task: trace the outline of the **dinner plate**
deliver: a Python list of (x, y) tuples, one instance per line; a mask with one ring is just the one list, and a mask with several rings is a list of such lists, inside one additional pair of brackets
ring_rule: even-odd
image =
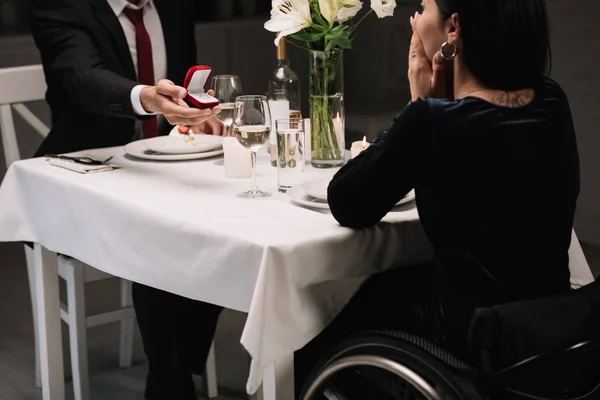
[(188, 136), (179, 134), (177, 135), (172, 134), (168, 136), (161, 136), (149, 139), (145, 141), (145, 146), (150, 150), (156, 153), (176, 155), (181, 154), (189, 154), (213, 151), (222, 147), (223, 138), (219, 136), (200, 134), (194, 135), (194, 141), (187, 141), (184, 139)]
[(313, 180), (307, 181), (302, 184), (302, 188), (306, 193), (314, 198), (327, 202), (327, 192), (328, 186), (330, 181), (323, 179), (315, 179)]
[[(287, 194), (293, 202), (311, 208), (328, 210), (329, 206), (327, 200), (317, 198), (306, 192), (303, 185), (297, 185), (288, 190)], [(403, 199), (398, 202), (395, 206), (399, 206), (407, 203), (415, 199), (415, 193), (412, 189)]]
[[(315, 199), (321, 200), (322, 202), (327, 203), (327, 189), (330, 181), (321, 179), (315, 179), (303, 183), (301, 186), (304, 192)], [(407, 203), (415, 199), (415, 193), (412, 189), (404, 198), (399, 201), (396, 205), (397, 206)]]
[(326, 200), (319, 199), (307, 194), (301, 185), (298, 185), (291, 188), (287, 191), (287, 194), (292, 201), (297, 204), (312, 208), (317, 209), (329, 210), (329, 206)]
[(180, 161), (204, 159), (218, 156), (223, 154), (223, 148), (218, 148), (212, 151), (198, 153), (182, 154), (167, 154), (159, 153), (149, 149), (146, 144), (146, 142), (155, 139), (153, 138), (149, 139), (144, 139), (130, 143), (124, 146), (125, 152), (129, 155), (136, 158), (155, 161)]

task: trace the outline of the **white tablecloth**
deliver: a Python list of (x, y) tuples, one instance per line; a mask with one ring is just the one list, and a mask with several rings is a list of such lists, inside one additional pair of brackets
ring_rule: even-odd
[[(421, 262), (430, 258), (431, 253), (414, 208), (390, 213), (378, 227), (361, 231), (354, 231), (340, 227), (330, 215), (292, 205), (285, 195), (277, 193), (271, 198), (252, 200), (238, 198), (234, 194), (249, 187), (249, 180), (229, 180), (224, 178), (224, 169), (212, 160), (163, 163), (145, 162), (128, 158), (121, 147), (81, 153), (102, 159), (115, 154), (113, 162), (123, 168), (115, 171), (84, 175), (51, 166), (45, 159), (34, 159), (13, 163), (0, 187), (0, 241), (34, 241), (55, 252), (71, 256), (111, 274), (187, 297), (220, 305), (249, 313), (241, 341), (253, 359), (247, 388), (253, 394), (261, 383), (263, 368), (279, 358), (300, 348), (318, 334), (346, 303), (367, 275), (398, 265)], [(275, 171), (263, 157), (259, 163), (259, 187), (276, 191)], [(312, 171), (317, 175), (331, 172)]]

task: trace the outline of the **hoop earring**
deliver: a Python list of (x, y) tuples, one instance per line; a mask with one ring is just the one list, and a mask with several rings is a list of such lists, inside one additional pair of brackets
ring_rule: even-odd
[[(457, 55), (458, 53), (458, 47), (452, 43), (444, 42), (441, 47), (440, 51), (443, 58), (449, 61), (453, 60)], [(452, 46), (453, 52), (449, 55), (446, 54), (446, 50), (448, 46)]]

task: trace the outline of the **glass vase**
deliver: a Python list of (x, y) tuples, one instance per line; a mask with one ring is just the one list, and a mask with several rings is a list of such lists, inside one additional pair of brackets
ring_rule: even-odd
[(314, 168), (329, 168), (344, 165), (345, 147), (345, 137), (344, 133), (345, 119), (344, 111), (343, 60), (343, 50), (334, 50), (328, 53), (320, 51), (313, 51), (309, 52), (310, 62), (309, 93), (310, 99), (311, 137), (311, 163)]

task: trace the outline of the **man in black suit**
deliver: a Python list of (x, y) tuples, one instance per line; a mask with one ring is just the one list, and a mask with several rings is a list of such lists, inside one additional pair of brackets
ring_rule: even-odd
[[(47, 97), (52, 113), (52, 129), (36, 154), (62, 153), (88, 149), (123, 145), (137, 138), (150, 137), (167, 133), (172, 127), (168, 124), (193, 126), (195, 130), (219, 134), (223, 126), (213, 118), (220, 109), (205, 110), (191, 109), (182, 100), (187, 92), (181, 86), (188, 68), (196, 64), (194, 0), (34, 0), (32, 7), (32, 33), (41, 54), (48, 87)], [(146, 400), (196, 399), (191, 373), (201, 373), (211, 344), (221, 307), (194, 301), (135, 283), (133, 289), (134, 305), (149, 365), (146, 392)]]
[[(166, 79), (181, 85), (188, 69), (197, 63), (194, 26), (194, 0), (33, 0), (32, 33), (41, 54), (48, 85), (47, 99), (52, 111), (52, 129), (38, 154), (74, 151), (85, 149), (123, 145), (135, 138), (136, 122), (153, 116), (147, 114), (163, 114), (171, 124), (197, 125), (203, 122), (209, 133), (221, 126), (213, 119), (205, 123), (211, 112), (187, 108), (172, 99), (181, 99), (185, 92), (182, 88), (170, 84)], [(151, 40), (151, 57), (154, 65), (145, 65), (137, 59), (143, 54), (137, 52), (138, 28), (145, 29)], [(128, 9), (143, 14), (143, 26), (137, 26), (128, 16)], [(141, 69), (153, 69), (154, 81), (142, 82)], [(164, 134), (171, 128), (163, 120), (159, 131)], [(135, 102), (141, 102), (145, 110), (137, 110)], [(140, 92), (139, 82), (149, 86)], [(131, 95), (136, 88), (137, 100)]]

